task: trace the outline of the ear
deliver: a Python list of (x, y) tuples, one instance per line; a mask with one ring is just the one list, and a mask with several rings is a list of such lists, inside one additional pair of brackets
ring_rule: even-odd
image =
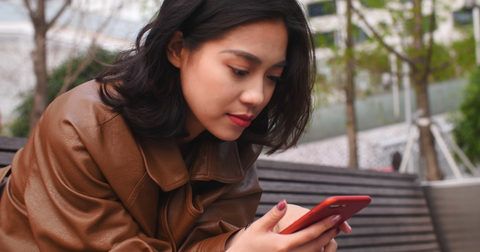
[(180, 68), (181, 64), (181, 54), (183, 47), (183, 33), (180, 31), (176, 31), (172, 36), (167, 46), (167, 55), (168, 59), (172, 65), (178, 68)]

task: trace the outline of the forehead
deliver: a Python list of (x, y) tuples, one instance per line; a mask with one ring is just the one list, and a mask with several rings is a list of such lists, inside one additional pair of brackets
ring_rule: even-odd
[(267, 20), (247, 24), (239, 26), (226, 33), (225, 35), (218, 39), (207, 41), (202, 47), (208, 51), (221, 53), (227, 50), (242, 50), (254, 55), (262, 60), (272, 60), (277, 61), (285, 60), (288, 43), (288, 34), (284, 22), (281, 20)]

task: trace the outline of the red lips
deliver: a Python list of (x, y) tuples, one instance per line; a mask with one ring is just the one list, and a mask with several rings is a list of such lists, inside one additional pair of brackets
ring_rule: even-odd
[(227, 114), (230, 120), (234, 123), (240, 127), (246, 128), (247, 127), (251, 124), (251, 122), (254, 118), (254, 116), (253, 115), (239, 114)]

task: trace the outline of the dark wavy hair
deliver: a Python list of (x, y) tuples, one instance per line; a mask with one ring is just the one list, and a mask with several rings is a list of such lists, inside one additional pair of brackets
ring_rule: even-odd
[[(117, 56), (116, 61), (96, 77), (96, 81), (103, 83), (99, 92), (102, 102), (122, 115), (131, 129), (136, 134), (155, 139), (187, 137), (188, 133), (185, 127), (184, 100), (181, 88), (179, 70), (167, 60), (167, 46), (174, 32), (180, 30), (183, 34), (184, 46), (194, 51), (207, 41), (219, 38), (237, 26), (264, 20), (279, 19), (283, 20), (288, 33), (288, 42), (286, 60), (290, 63), (285, 68), (270, 101), (261, 113), (243, 133), (237, 141), (259, 144), (270, 147), (269, 154), (295, 146), (304, 131), (312, 112), (311, 94), (316, 70), (312, 36), (304, 13), (296, 0), (165, 0), (154, 18), (140, 31), (133, 49), (123, 51)], [(107, 85), (113, 87), (117, 94), (108, 91)]]

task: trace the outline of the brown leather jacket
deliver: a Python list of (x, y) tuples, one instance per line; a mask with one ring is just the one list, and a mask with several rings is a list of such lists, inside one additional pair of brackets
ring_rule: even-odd
[(99, 84), (92, 81), (78, 87), (55, 100), (45, 112), (33, 132), (24, 149), (17, 151), (11, 166), (11, 174), (0, 201), (0, 251), (201, 251), (224, 251), (225, 242), (231, 234), (253, 220), (261, 194), (254, 163), (260, 151), (259, 146), (227, 142), (217, 143), (206, 141), (200, 142), (195, 155), (191, 154), (184, 160), (175, 141), (154, 141), (134, 136), (121, 116), (110, 111), (99, 99), (97, 92)]

